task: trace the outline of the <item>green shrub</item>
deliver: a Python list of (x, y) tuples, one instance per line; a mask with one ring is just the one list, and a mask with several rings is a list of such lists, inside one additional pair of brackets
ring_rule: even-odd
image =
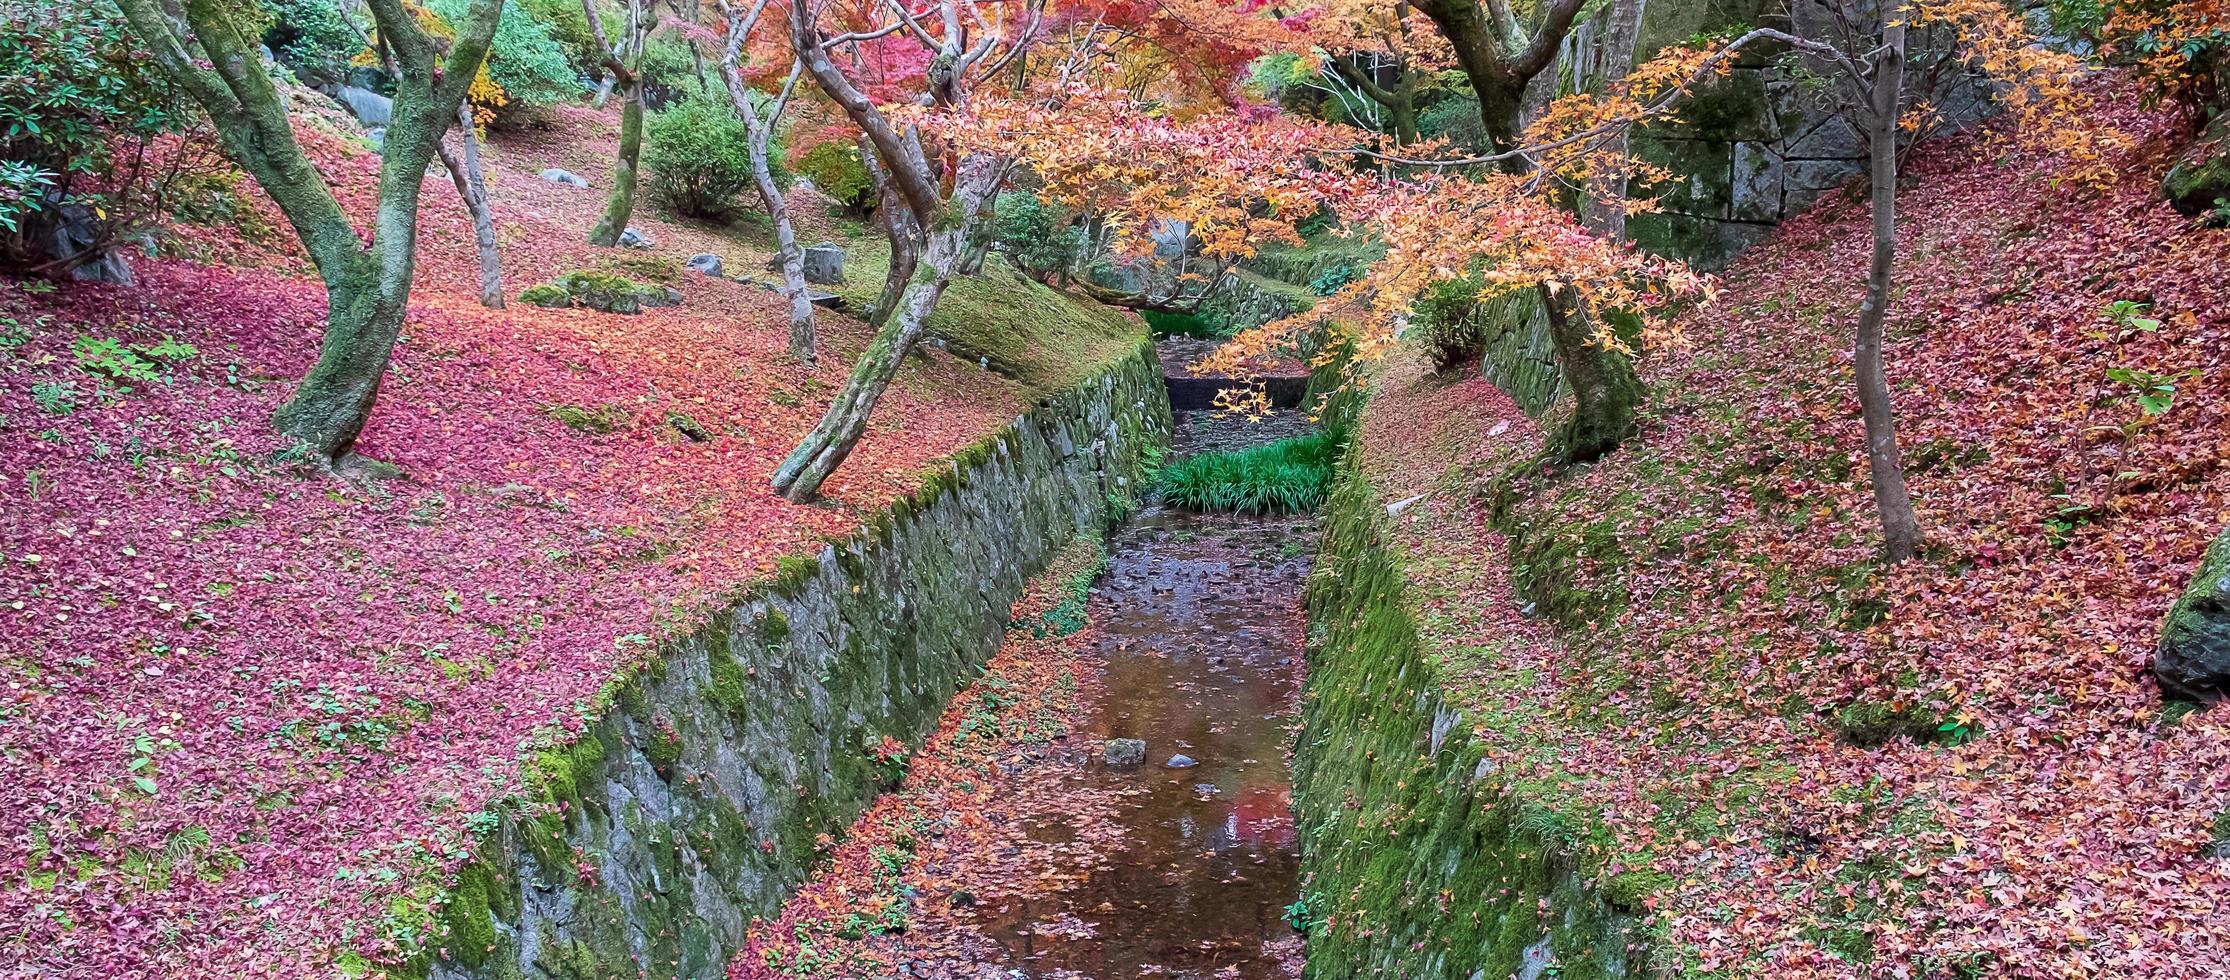
[(339, 5), (328, 0), (261, 0), (261, 9), (270, 22), (263, 36), (264, 43), (298, 78), (314, 84), (339, 82), (348, 75), (353, 57), (364, 50), (363, 36), (344, 19)]
[[(489, 78), (503, 89), (508, 101), (504, 106), (493, 106), (499, 119), (522, 108), (546, 106), (579, 96), (583, 88), (563, 46), (556, 40), (548, 23), (536, 18), (532, 10), (517, 4), (505, 4), (485, 63)], [(462, 23), (471, 0), (428, 0), (426, 8), (452, 24)]]
[[(727, 105), (703, 99), (685, 100), (649, 117), (643, 154), (651, 191), (678, 214), (694, 218), (723, 220), (737, 212), (743, 194), (753, 187), (746, 126)], [(776, 173), (778, 184), (787, 174)]]
[[(0, 0), (0, 266), (45, 265), (56, 225), (70, 217), (85, 218), (97, 240), (76, 254), (92, 256), (162, 215), (178, 175), (149, 143), (155, 135), (186, 129), (194, 118), (168, 77), (138, 50), (119, 13), (105, 2), (57, 4), (43, 0)], [(182, 147), (206, 149), (206, 140), (188, 139)]]
[(649, 106), (669, 108), (680, 101), (704, 99), (712, 95), (711, 101), (725, 103), (725, 95), (707, 90), (707, 79), (697, 74), (697, 62), (688, 44), (667, 37), (654, 37), (646, 46), (637, 71), (645, 88)]
[(814, 146), (796, 161), (796, 170), (810, 179), (818, 189), (856, 213), (865, 213), (875, 205), (872, 179), (860, 157), (858, 147), (846, 141), (830, 140)]
[(1478, 320), (1478, 283), (1468, 280), (1454, 280), (1437, 284), (1416, 301), (1412, 308), (1411, 325), (1425, 351), (1438, 370), (1444, 371), (1478, 358), (1483, 353), (1484, 335)]
[(1196, 509), (1267, 513), (1311, 510), (1320, 504), (1328, 494), (1340, 445), (1331, 434), (1319, 434), (1290, 438), (1237, 451), (1199, 454), (1174, 461), (1160, 474), (1158, 486), (1165, 500)]
[(1070, 223), (1072, 215), (1057, 205), (1044, 201), (1030, 192), (1017, 189), (1000, 195), (995, 203), (994, 243), (1022, 269), (1041, 274), (1064, 270), (1074, 263), (1082, 249), (1082, 233)]
[(1458, 147), (1483, 151), (1492, 145), (1491, 138), (1484, 128), (1479, 101), (1471, 94), (1457, 94), (1444, 97), (1421, 109), (1418, 118), (1419, 134), (1425, 138), (1445, 138)]
[(543, 25), (566, 59), (574, 78), (601, 75), (604, 54), (595, 39), (579, 0), (514, 0), (506, 6), (519, 8), (533, 20)]

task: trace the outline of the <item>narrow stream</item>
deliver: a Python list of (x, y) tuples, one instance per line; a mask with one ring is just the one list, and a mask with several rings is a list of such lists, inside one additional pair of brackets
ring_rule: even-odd
[[(1155, 505), (1109, 536), (1111, 564), (1089, 599), (1102, 671), (1089, 736), (1145, 741), (1146, 758), (1136, 766), (1095, 762), (1074, 777), (1125, 796), (1123, 846), (1102, 870), (1074, 889), (1006, 909), (984, 928), (1005, 950), (1015, 978), (1268, 980), (1299, 975), (1302, 942), (1282, 917), (1297, 893), (1298, 850), (1291, 809), (1287, 747), (1296, 719), (1304, 627), (1300, 593), (1315, 550), (1314, 518), (1194, 513)], [(1180, 412), (1177, 454), (1255, 443), (1307, 430), (1298, 416), (1255, 423)]]

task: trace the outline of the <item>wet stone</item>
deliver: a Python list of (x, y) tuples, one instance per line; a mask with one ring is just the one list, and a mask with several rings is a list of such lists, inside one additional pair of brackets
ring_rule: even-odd
[(1165, 763), (1166, 767), (1176, 769), (1190, 768), (1198, 765), (1198, 761), (1184, 754), (1175, 754)]
[(1107, 765), (1123, 767), (1139, 765), (1145, 759), (1147, 746), (1143, 739), (1108, 739), (1103, 746), (1103, 760)]

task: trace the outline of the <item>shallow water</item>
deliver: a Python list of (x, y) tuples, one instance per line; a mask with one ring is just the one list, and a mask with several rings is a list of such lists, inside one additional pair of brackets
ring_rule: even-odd
[[(1123, 842), (1104, 869), (1077, 887), (1002, 910), (983, 926), (1024, 977), (1115, 980), (1142, 977), (1260, 980), (1298, 976), (1301, 943), (1281, 915), (1296, 896), (1298, 857), (1286, 754), (1302, 670), (1300, 590), (1315, 548), (1313, 519), (1204, 514), (1152, 508), (1110, 536), (1111, 567), (1093, 589), (1090, 609), (1104, 666), (1089, 733), (1094, 739), (1139, 738), (1148, 743), (1145, 763), (1124, 769), (1096, 762), (1076, 777), (1106, 789), (1131, 791), (1121, 812)], [(1167, 765), (1179, 753), (1198, 763), (1183, 769)]]

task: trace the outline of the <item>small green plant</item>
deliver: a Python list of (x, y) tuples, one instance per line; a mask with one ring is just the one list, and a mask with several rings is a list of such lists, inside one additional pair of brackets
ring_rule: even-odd
[(1164, 469), (1157, 484), (1165, 499), (1197, 510), (1222, 510), (1255, 513), (1293, 512), (1314, 509), (1328, 494), (1340, 443), (1328, 434), (1319, 434), (1290, 438), (1237, 451), (1201, 454), (1176, 460)]
[(80, 368), (90, 374), (110, 380), (150, 383), (160, 380), (166, 368), (197, 355), (199, 351), (191, 345), (167, 336), (154, 344), (130, 345), (115, 339), (82, 335), (72, 344), (72, 351)]
[(30, 390), (33, 401), (42, 410), (51, 414), (62, 415), (70, 413), (77, 407), (77, 391), (67, 381), (50, 381), (33, 383)]
[(2169, 410), (2177, 393), (2177, 384), (2186, 379), (2198, 377), (2201, 372), (2194, 370), (2164, 374), (2130, 368), (2113, 368), (2106, 371), (2107, 378), (2136, 390), (2136, 403), (2145, 417), (2159, 416)]
[(2124, 338), (2135, 332), (2153, 332), (2158, 330), (2162, 324), (2160, 320), (2143, 316), (2150, 308), (2151, 303), (2129, 300), (2117, 300), (2109, 303), (2103, 314), (2109, 323), (2122, 329)]
[(1304, 895), (1282, 909), (1282, 918), (1294, 931), (1307, 933), (1314, 924), (1315, 916), (1307, 898)]
[(1309, 284), (1310, 290), (1320, 296), (1330, 296), (1362, 276), (1362, 271), (1349, 262), (1341, 262), (1324, 269), (1315, 275)]
[(1183, 313), (1143, 310), (1140, 315), (1157, 336), (1182, 336), (1221, 340), (1231, 338), (1237, 332), (1229, 318), (1217, 311), (1203, 310)]
[(2090, 523), (2095, 509), (2089, 504), (2076, 501), (2066, 493), (2053, 494), (2053, 499), (2058, 502), (2053, 513), (2042, 521), (2049, 543), (2056, 547), (2067, 547), (2077, 529)]

